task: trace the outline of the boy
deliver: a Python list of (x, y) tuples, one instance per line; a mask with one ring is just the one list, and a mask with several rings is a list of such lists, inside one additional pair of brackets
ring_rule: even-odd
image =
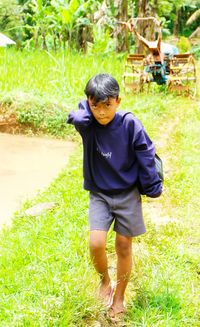
[[(155, 149), (139, 120), (131, 112), (116, 112), (121, 100), (119, 96), (119, 85), (113, 77), (107, 74), (98, 74), (90, 79), (85, 88), (86, 100), (80, 102), (78, 111), (70, 113), (66, 123), (73, 124), (82, 137), (84, 154), (83, 160), (84, 188), (90, 192), (89, 218), (90, 232), (90, 255), (95, 268), (101, 278), (101, 283), (99, 292), (100, 296), (109, 306), (110, 317), (115, 318), (124, 312), (124, 294), (131, 273), (132, 261), (132, 237), (145, 233), (145, 226), (143, 220), (141, 205), (141, 197), (137, 187), (138, 179), (148, 197), (158, 197), (162, 192), (162, 183), (157, 173), (154, 160), (155, 154)], [(116, 234), (117, 274), (117, 285), (114, 293), (108, 270), (106, 251), (106, 239), (107, 233), (113, 221)]]

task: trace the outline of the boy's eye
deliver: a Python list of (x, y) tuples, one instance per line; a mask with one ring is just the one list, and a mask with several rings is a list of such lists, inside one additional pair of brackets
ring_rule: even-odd
[[(92, 110), (99, 110), (100, 108), (98, 105), (92, 104), (90, 106)], [(104, 103), (103, 107), (105, 108), (103, 109), (108, 109), (112, 106), (111, 105), (110, 103)]]

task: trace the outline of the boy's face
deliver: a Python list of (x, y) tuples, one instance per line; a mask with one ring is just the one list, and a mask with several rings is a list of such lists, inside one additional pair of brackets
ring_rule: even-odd
[(117, 107), (119, 106), (121, 100), (118, 96), (118, 98), (114, 98), (110, 97), (105, 101), (96, 103), (95, 100), (94, 100), (90, 98), (88, 100), (91, 111), (94, 117), (98, 122), (98, 123), (102, 125), (106, 125), (112, 121), (115, 115)]

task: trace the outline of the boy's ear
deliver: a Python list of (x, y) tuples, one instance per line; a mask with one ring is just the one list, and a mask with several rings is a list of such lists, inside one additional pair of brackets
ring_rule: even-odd
[(120, 104), (121, 100), (121, 98), (119, 96), (116, 100), (118, 105)]

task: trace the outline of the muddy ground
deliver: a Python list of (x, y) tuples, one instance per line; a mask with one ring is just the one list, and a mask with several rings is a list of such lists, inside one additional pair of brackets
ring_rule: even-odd
[(15, 210), (19, 209), (21, 203), (26, 199), (35, 196), (39, 190), (42, 190), (47, 187), (50, 183), (66, 165), (70, 155), (75, 148), (74, 143), (65, 141), (38, 137), (32, 137), (20, 135), (13, 135), (5, 133), (0, 133), (0, 227), (4, 224), (10, 224), (12, 215)]

